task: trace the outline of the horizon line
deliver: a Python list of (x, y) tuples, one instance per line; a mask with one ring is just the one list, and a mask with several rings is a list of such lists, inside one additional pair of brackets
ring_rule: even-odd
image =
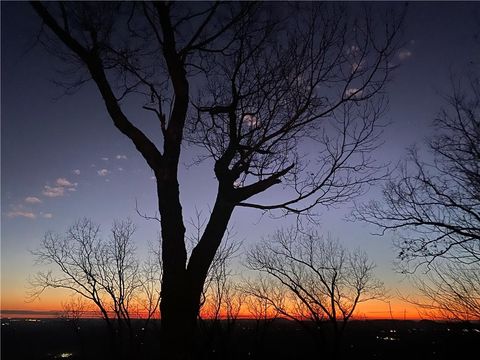
[[(62, 310), (46, 310), (12, 309), (0, 309), (0, 318), (17, 319), (22, 319), (37, 316), (48, 319), (61, 319)], [(406, 317), (402, 316), (394, 317), (388, 316), (368, 315), (364, 313), (351, 318), (350, 321), (386, 320), (405, 321), (419, 321), (423, 320), (442, 321), (449, 321), (449, 319), (430, 318), (417, 316), (415, 317)], [(102, 319), (102, 316), (94, 311), (84, 311), (87, 313), (80, 318), (87, 319)], [(255, 320), (254, 316), (246, 315), (239, 315), (236, 319), (250, 319)], [(286, 317), (278, 317), (278, 319), (293, 321), (293, 320)], [(132, 316), (131, 319), (142, 319), (142, 316)], [(152, 317), (152, 319), (160, 320), (160, 318)], [(207, 321), (210, 318), (206, 317)], [(7, 316), (9, 315), (16, 315), (14, 316)], [(220, 317), (222, 320), (224, 317)]]

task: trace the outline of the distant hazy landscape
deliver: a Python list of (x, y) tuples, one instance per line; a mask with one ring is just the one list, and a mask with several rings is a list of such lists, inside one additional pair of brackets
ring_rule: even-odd
[[(419, 321), (377, 320), (352, 321), (346, 331), (341, 358), (378, 359), (462, 359), (469, 358), (478, 351), (478, 344), (480, 340), (480, 323)], [(104, 359), (109, 357), (107, 342), (108, 336), (102, 320), (92, 319), (81, 319), (79, 332), (75, 332), (70, 322), (60, 319), (13, 319), (3, 318), (1, 325), (1, 339), (2, 345), (1, 356), (2, 360), (16, 360), (77, 359)], [(197, 353), (201, 359), (302, 359), (311, 358), (319, 350), (318, 346), (299, 324), (291, 321), (276, 319), (268, 329), (260, 347), (258, 341), (259, 333), (254, 320), (239, 320), (230, 335), (222, 334), (222, 338), (217, 336), (208, 341), (204, 341), (208, 332), (202, 330), (198, 341), (203, 345), (197, 348)], [(149, 329), (145, 329), (145, 338), (138, 350), (137, 359), (151, 358), (157, 354), (161, 345), (158, 341), (160, 326), (159, 321), (153, 321)]]

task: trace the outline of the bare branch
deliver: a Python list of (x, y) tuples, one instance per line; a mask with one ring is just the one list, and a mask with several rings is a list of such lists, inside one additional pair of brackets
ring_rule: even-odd
[(415, 270), (421, 263), (429, 265), (438, 258), (466, 264), (480, 263), (480, 135), (478, 82), (474, 80), (468, 96), (456, 89), (451, 97), (448, 97), (448, 108), (443, 110), (435, 122), (437, 133), (428, 144), (432, 159), (428, 162), (423, 162), (416, 148), (410, 149), (410, 156), (394, 179), (390, 180), (384, 188), (384, 203), (372, 202), (368, 205), (358, 207), (355, 213), (356, 217), (378, 226), (383, 233), (392, 230), (400, 236), (400, 241), (396, 245), (399, 251), (398, 257), (408, 272), (410, 263)]
[[(273, 236), (254, 247), (247, 255), (247, 265), (250, 269), (259, 271), (280, 286), (281, 290), (275, 291), (262, 280), (255, 285), (247, 286), (247, 290), (251, 295), (259, 297), (275, 308), (279, 313), (292, 318), (310, 319), (314, 322), (316, 327), (322, 327), (324, 317), (333, 325), (335, 336), (340, 338), (348, 321), (353, 315), (358, 303), (381, 298), (385, 295), (383, 284), (373, 276), (374, 264), (370, 262), (365, 254), (358, 251), (350, 253), (337, 242), (329, 237), (325, 239), (312, 231), (301, 232), (297, 229), (290, 229), (277, 231)], [(288, 306), (284, 298), (274, 294), (287, 292), (293, 300), (294, 306)]]

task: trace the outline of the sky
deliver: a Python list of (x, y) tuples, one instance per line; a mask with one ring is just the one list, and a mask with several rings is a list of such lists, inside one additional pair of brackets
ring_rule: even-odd
[[(38, 247), (43, 234), (48, 231), (62, 232), (77, 219), (87, 216), (99, 224), (106, 235), (113, 220), (130, 217), (137, 225), (136, 242), (140, 254), (145, 254), (148, 241), (156, 241), (159, 229), (157, 222), (143, 219), (136, 213), (136, 203), (142, 213), (154, 215), (156, 210), (155, 184), (150, 169), (129, 141), (113, 125), (93, 84), (87, 84), (73, 95), (66, 95), (53, 81), (59, 77), (57, 59), (47, 54), (41, 46), (31, 47), (41, 24), (27, 3), (1, 2), (1, 310), (59, 309), (63, 294), (58, 291), (49, 291), (36, 302), (27, 302), (28, 280), (40, 268), (35, 265), (30, 251)], [(450, 73), (464, 71), (472, 61), (478, 61), (479, 44), (474, 38), (479, 31), (480, 7), (478, 3), (424, 3), (410, 3), (403, 33), (404, 45), (396, 55), (399, 65), (387, 89), (390, 103), (384, 119), (390, 123), (383, 135), (383, 145), (374, 155), (381, 161), (396, 162), (405, 157), (407, 146), (421, 142), (433, 132), (432, 121), (443, 105), (441, 95), (450, 91)], [(392, 263), (395, 257), (391, 235), (380, 237), (371, 234), (376, 230), (364, 224), (344, 221), (353, 204), (346, 204), (330, 211), (321, 210), (320, 231), (338, 237), (347, 248), (362, 248), (377, 265), (377, 274), (396, 297), (397, 292), (406, 293), (412, 290), (402, 276), (394, 271)], [(207, 213), (214, 199), (216, 184), (211, 166), (188, 167), (194, 149), (184, 148), (179, 180), (185, 220), (195, 215), (195, 208)], [(260, 216), (255, 210), (237, 209), (233, 216), (232, 224), (246, 248), (279, 227), (288, 224), (289, 219), (279, 221)], [(386, 313), (386, 304), (377, 304), (364, 312), (371, 314)], [(402, 314), (409, 305), (392, 298), (395, 313)], [(381, 188), (375, 188), (363, 200), (378, 198)]]

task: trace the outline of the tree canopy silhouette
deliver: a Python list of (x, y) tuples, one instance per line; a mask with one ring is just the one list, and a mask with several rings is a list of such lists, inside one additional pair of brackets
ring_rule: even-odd
[(451, 95), (444, 97), (447, 105), (434, 121), (436, 133), (428, 142), (428, 152), (420, 155), (417, 149), (411, 149), (408, 161), (404, 163), (399, 176), (389, 181), (384, 188), (384, 201), (374, 201), (357, 209), (356, 216), (379, 227), (383, 232), (394, 231), (399, 238), (396, 243), (401, 270), (412, 274), (414, 282), (420, 294), (420, 298), (409, 300), (435, 316), (466, 320), (480, 318), (480, 304), (478, 294), (480, 284), (480, 88), (478, 70), (472, 72), (467, 83), (457, 78)]
[(423, 160), (416, 149), (410, 150), (410, 159), (402, 168), (400, 176), (388, 182), (384, 189), (384, 203), (376, 200), (357, 210), (357, 216), (380, 227), (383, 232), (390, 230), (396, 231), (401, 239), (398, 243), (399, 259), (416, 267), (420, 264), (430, 264), (436, 260), (442, 259), (468, 265), (480, 263), (480, 95), (479, 80), (478, 76), (473, 78), (467, 87), (456, 86), (452, 95), (447, 97), (448, 107), (441, 111), (434, 124), (438, 131), (428, 144), (431, 157), (431, 161)]
[[(132, 323), (132, 318), (141, 316), (144, 320), (143, 325), (147, 326), (151, 318), (158, 314), (160, 295), (160, 283), (161, 265), (158, 259), (152, 259), (142, 262), (137, 257), (133, 237), (135, 230), (134, 224), (129, 220), (114, 222), (109, 238), (103, 238), (100, 232), (100, 227), (88, 219), (82, 219), (67, 229), (65, 236), (50, 232), (46, 233), (39, 248), (32, 252), (38, 265), (48, 266), (47, 270), (38, 272), (31, 280), (31, 297), (37, 297), (48, 288), (65, 289), (78, 296), (79, 300), (64, 304), (66, 314), (73, 318), (81, 316), (77, 312), (85, 307), (84, 300), (91, 310), (96, 310), (105, 321), (109, 331), (112, 357), (119, 358), (130, 356), (139, 337)], [(126, 354), (122, 354), (123, 350), (127, 350)]]
[(375, 299), (383, 299), (385, 295), (384, 285), (372, 274), (375, 267), (364, 252), (358, 251), (349, 252), (337, 241), (329, 237), (325, 238), (310, 230), (302, 231), (292, 228), (278, 231), (271, 237), (258, 244), (247, 253), (247, 267), (267, 275), (247, 285), (246, 290), (249, 294), (267, 301), (271, 305), (281, 314), (292, 319), (303, 321), (307, 319), (313, 322), (314, 328), (322, 332), (325, 321), (332, 325), (333, 341), (333, 354), (338, 351), (342, 335), (348, 322), (353, 315), (359, 303)]
[[(245, 2), (209, 3), (144, 2), (138, 3), (61, 2), (57, 3), (31, 2), (46, 28), (40, 39), (49, 51), (62, 59), (73, 75), (61, 81), (68, 90), (74, 90), (87, 81), (93, 81), (115, 126), (130, 140), (155, 174), (161, 227), (163, 267), (161, 310), (166, 350), (172, 358), (185, 358), (189, 355), (204, 282), (234, 209), (239, 206), (286, 213), (311, 215), (318, 205), (330, 206), (350, 199), (381, 175), (371, 157), (381, 130), (379, 120), (385, 108), (384, 88), (392, 68), (401, 18), (388, 10), (382, 20), (360, 7), (361, 16), (355, 17), (344, 5), (313, 3), (282, 4)], [(188, 257), (178, 175), (179, 160), (182, 149), (187, 143), (199, 147), (197, 161), (212, 164), (218, 187), (210, 217), (201, 238)], [(126, 112), (127, 105), (139, 105), (139, 94), (146, 117), (158, 121), (158, 133), (149, 135), (138, 127), (138, 121)], [(267, 190), (283, 185), (282, 197), (269, 200)]]

